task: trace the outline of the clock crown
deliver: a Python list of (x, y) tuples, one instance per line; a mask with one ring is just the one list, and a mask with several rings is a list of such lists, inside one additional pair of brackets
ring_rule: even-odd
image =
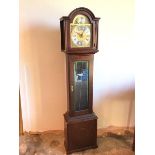
[(92, 11), (91, 12), (88, 8), (82, 7), (80, 7), (75, 9), (68, 15), (70, 16), (64, 16), (61, 18), (60, 19), (61, 37), (61, 50), (66, 53), (69, 54), (77, 54), (81, 53), (86, 54), (93, 54), (97, 52), (98, 52), (98, 23), (100, 18), (95, 17), (95, 16)]

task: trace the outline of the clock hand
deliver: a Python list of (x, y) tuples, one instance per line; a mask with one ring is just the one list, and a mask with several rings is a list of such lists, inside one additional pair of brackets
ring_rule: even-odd
[(76, 32), (80, 37), (81, 38), (82, 37), (82, 33)]
[(81, 36), (82, 38), (85, 30), (86, 29), (84, 29), (81, 34)]
[(81, 33), (77, 32), (75, 32), (79, 35), (81, 35)]
[(76, 31), (76, 33), (81, 35), (82, 33)]

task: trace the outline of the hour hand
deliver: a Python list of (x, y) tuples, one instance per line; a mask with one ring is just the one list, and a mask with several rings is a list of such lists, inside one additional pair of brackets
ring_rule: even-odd
[(75, 32), (81, 37), (82, 37), (83, 33)]
[(75, 32), (79, 35), (81, 35), (81, 33), (77, 32)]

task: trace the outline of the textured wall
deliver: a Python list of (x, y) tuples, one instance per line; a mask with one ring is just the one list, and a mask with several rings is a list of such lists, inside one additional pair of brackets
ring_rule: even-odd
[(23, 120), (23, 128), (27, 131), (43, 131), (48, 130), (63, 129), (63, 114), (66, 110), (66, 87), (65, 56), (60, 49), (60, 35), (59, 18), (63, 16), (67, 16), (72, 10), (78, 7), (88, 7), (96, 16), (101, 18), (99, 25), (99, 53), (95, 54), (94, 67), (94, 110), (97, 114), (99, 118), (98, 121), (98, 128), (114, 125), (117, 126), (134, 126), (134, 64), (133, 59), (134, 55), (132, 47), (133, 43), (134, 5), (133, 0), (112, 0), (104, 1), (98, 0), (94, 1), (86, 0), (85, 1), (81, 0), (76, 1), (70, 0), (57, 0), (53, 1), (49, 0), (21, 0), (20, 3), (20, 84)]

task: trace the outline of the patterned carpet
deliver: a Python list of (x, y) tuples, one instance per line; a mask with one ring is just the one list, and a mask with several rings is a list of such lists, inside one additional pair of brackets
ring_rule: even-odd
[[(98, 130), (98, 140), (97, 138), (98, 144), (98, 148), (96, 149), (85, 150), (85, 151), (74, 153), (71, 155), (134, 155), (134, 152), (132, 151), (133, 135), (133, 130), (128, 130), (120, 128), (110, 128), (106, 129)], [(19, 153), (21, 155), (65, 155), (66, 153), (65, 154), (64, 142), (63, 131), (52, 131), (48, 132), (45, 132), (36, 134), (28, 133), (24, 133), (24, 135), (20, 136)]]

